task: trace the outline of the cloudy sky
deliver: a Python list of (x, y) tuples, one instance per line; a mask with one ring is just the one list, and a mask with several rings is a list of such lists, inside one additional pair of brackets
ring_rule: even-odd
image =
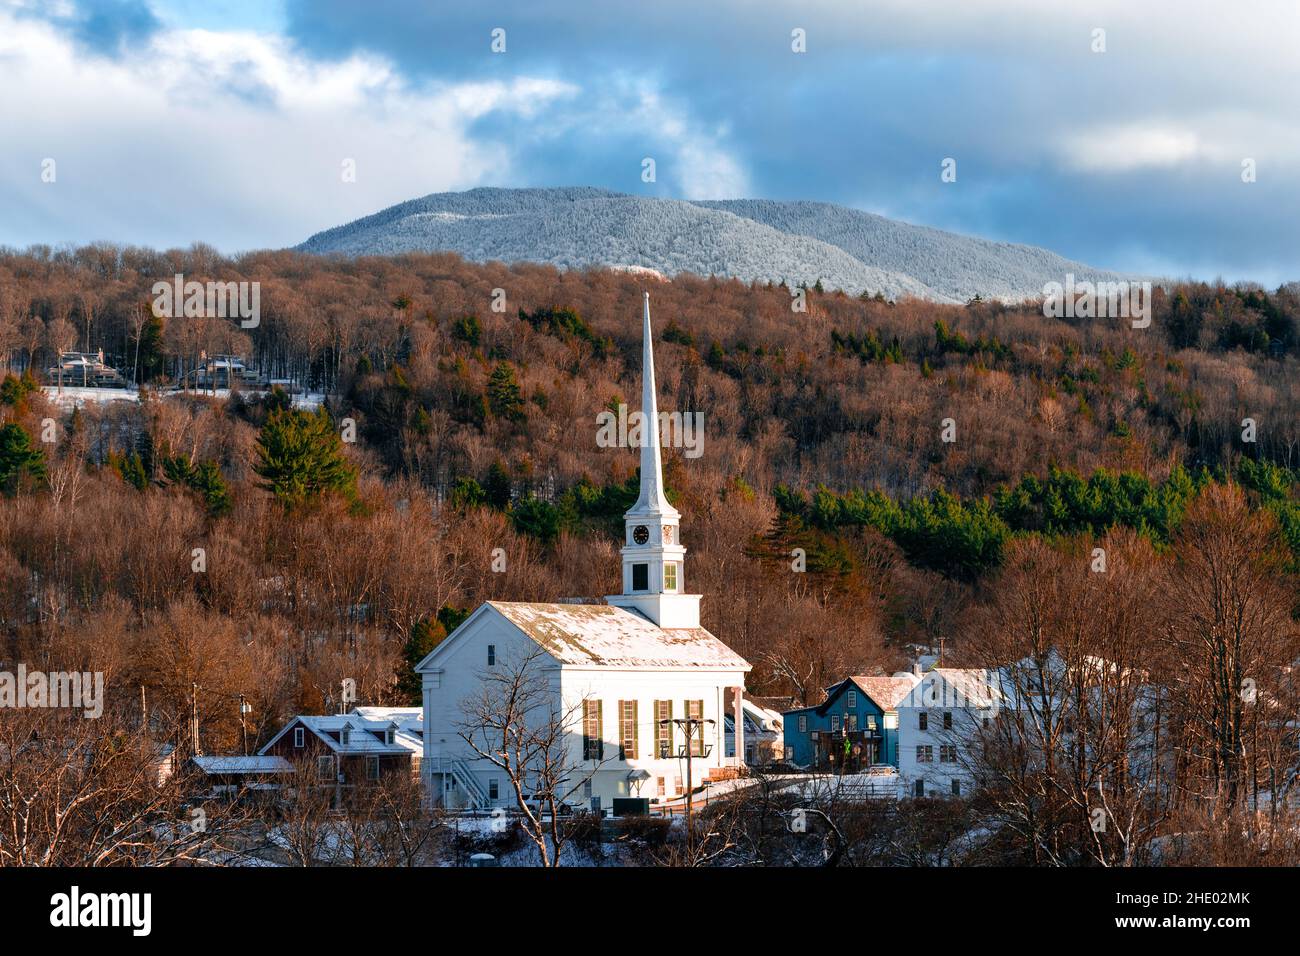
[[(1273, 284), (1300, 278), (1300, 10), (1294, 0), (878, 0), (582, 2), (458, 0), (0, 0), (0, 245), (108, 240), (168, 248), (204, 240), (226, 251), (293, 245), (315, 232), (419, 195), (481, 186), (594, 185), (631, 193), (690, 198), (823, 199), (955, 231), (1044, 246), (1099, 267)], [(657, 183), (641, 182), (642, 158), (656, 159)], [(957, 160), (957, 182), (941, 182), (941, 163)], [(806, 34), (806, 53), (791, 51), (794, 29)], [(505, 30), (505, 53), (490, 49), (496, 28)], [(1253, 160), (1256, 182), (1242, 182), (1246, 159)], [(340, 174), (350, 159), (356, 182)]]

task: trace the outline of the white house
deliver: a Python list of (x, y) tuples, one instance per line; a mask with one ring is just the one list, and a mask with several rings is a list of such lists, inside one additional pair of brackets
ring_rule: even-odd
[(981, 669), (936, 667), (928, 671), (897, 706), (899, 729), (899, 773), (902, 796), (964, 796), (974, 789), (972, 747), (986, 721), (995, 718), (1004, 702), (999, 672)]
[[(1086, 756), (1097, 743), (1102, 728), (1095, 724), (1083, 739), (1077, 731), (1081, 720), (1113, 724), (1117, 719), (1131, 722), (1118, 730), (1115, 739), (1127, 741), (1129, 769), (1135, 780), (1141, 781), (1155, 773), (1152, 757), (1166, 691), (1148, 683), (1144, 670), (1123, 667), (1098, 656), (1084, 656), (1078, 665), (1071, 665), (1053, 648), (1042, 659), (1026, 658), (995, 669), (934, 667), (899, 706), (901, 796), (965, 796), (975, 789), (981, 749), (995, 721), (1002, 721), (1002, 735), (1023, 735), (1029, 748), (1042, 747), (1049, 739), (1072, 759), (1080, 747)], [(1090, 705), (1082, 718), (1074, 695), (1082, 688)]]
[[(724, 715), (739, 708), (749, 664), (700, 625), (700, 595), (685, 593), (684, 549), (679, 536), (680, 515), (664, 496), (648, 294), (643, 319), (643, 384), (639, 498), (625, 516), (621, 593), (605, 597), (605, 603), (484, 603), (416, 667), (423, 680), (424, 748), (423, 775), (434, 802), (461, 807), (508, 806), (514, 800), (505, 773), (475, 752), (462, 736), (474, 699), (481, 699), (494, 677), (527, 664), (545, 685), (546, 711), (564, 715), (567, 762), (584, 782), (571, 802), (604, 809), (617, 797), (639, 796), (660, 803), (682, 793), (689, 763), (693, 786), (736, 772), (743, 764), (744, 736), (730, 758), (725, 754)], [(685, 727), (693, 729), (688, 747)]]

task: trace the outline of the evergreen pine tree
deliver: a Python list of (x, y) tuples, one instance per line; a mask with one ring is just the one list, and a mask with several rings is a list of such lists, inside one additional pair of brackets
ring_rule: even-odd
[(487, 394), (490, 410), (495, 417), (520, 422), (524, 417), (524, 406), (521, 390), (517, 382), (513, 364), (503, 361), (496, 364), (489, 378), (487, 386)]
[(342, 440), (323, 408), (313, 414), (294, 409), (273, 411), (268, 417), (257, 440), (258, 462), (253, 469), (264, 481), (260, 486), (271, 491), (287, 507), (295, 507), (319, 498), (326, 493), (339, 493), (350, 499), (355, 498), (357, 470), (344, 456)]
[(422, 705), (422, 677), (413, 670), (447, 635), (447, 631), (437, 619), (422, 618), (412, 627), (407, 641), (404, 646), (402, 662), (399, 666), (397, 677), (397, 694), (409, 704), (415, 706)]
[(43, 482), (46, 476), (45, 454), (41, 449), (34, 447), (26, 431), (14, 422), (0, 426), (0, 490), (7, 496), (12, 496), (25, 482), (38, 483)]
[(508, 472), (503, 462), (498, 458), (490, 467), (483, 487), (488, 503), (495, 509), (504, 511), (509, 507), (511, 499), (511, 484)]

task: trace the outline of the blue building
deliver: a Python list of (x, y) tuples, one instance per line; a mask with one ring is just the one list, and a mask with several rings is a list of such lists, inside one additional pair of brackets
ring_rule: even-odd
[(826, 690), (826, 699), (819, 705), (791, 710), (783, 714), (784, 737), (787, 756), (795, 765), (822, 769), (846, 767), (850, 771), (864, 769), (874, 764), (887, 764), (897, 767), (899, 762), (898, 743), (899, 728), (897, 708), (920, 680), (915, 674), (892, 676), (851, 676)]

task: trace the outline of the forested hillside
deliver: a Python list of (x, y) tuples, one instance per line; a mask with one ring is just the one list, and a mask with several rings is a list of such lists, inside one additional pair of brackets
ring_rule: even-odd
[[(703, 455), (665, 454), (671, 496), (683, 514), (687, 590), (703, 593), (704, 624), (753, 662), (752, 691), (808, 701), (841, 675), (904, 666), (916, 644), (974, 657), (988, 651), (989, 615), (1026, 584), (1056, 574), (1058, 602), (1090, 582), (1092, 548), (1106, 547), (1113, 568), (1140, 569), (1151, 594), (1143, 651), (1152, 666), (1184, 666), (1172, 641), (1199, 578), (1178, 571), (1216, 535), (1245, 527), (1257, 602), (1273, 638), (1259, 643), (1256, 672), (1274, 680), (1295, 656), (1295, 565), (1300, 552), (1299, 288), (1263, 291), (1191, 284), (1156, 293), (1152, 326), (1135, 330), (1122, 320), (1046, 319), (1035, 305), (892, 303), (809, 289), (807, 312), (792, 312), (789, 288), (683, 276), (669, 282), (619, 272), (470, 264), (450, 254), (336, 260), (283, 251), (225, 259), (205, 248), (172, 253), (92, 247), (0, 256), (0, 350), (10, 371), (0, 392), (0, 617), (10, 656), (106, 670), (110, 696), (132, 703), (145, 685), (155, 720), (185, 721), (197, 682), (205, 741), (215, 750), (238, 745), (237, 695), (248, 694), (257, 736), (297, 708), (320, 711), (346, 676), (357, 680), (361, 702), (393, 703), (411, 691), (404, 670), (478, 601), (598, 596), (617, 589), (618, 518), (634, 497), (636, 450), (597, 447), (597, 413), (639, 395), (640, 293), (651, 291), (661, 409), (704, 414)], [(320, 415), (289, 409), (286, 396), (175, 394), (167, 385), (203, 353), (232, 352), (328, 397)], [(149, 286), (174, 275), (261, 282), (261, 324), (245, 331), (224, 320), (153, 318)], [(35, 386), (56, 347), (89, 348), (146, 387), (143, 400), (68, 408)], [(492, 549), (505, 549), (505, 571), (492, 570)], [(44, 442), (45, 418), (57, 421), (56, 441)], [(1045, 542), (1054, 562), (1028, 561)]]

